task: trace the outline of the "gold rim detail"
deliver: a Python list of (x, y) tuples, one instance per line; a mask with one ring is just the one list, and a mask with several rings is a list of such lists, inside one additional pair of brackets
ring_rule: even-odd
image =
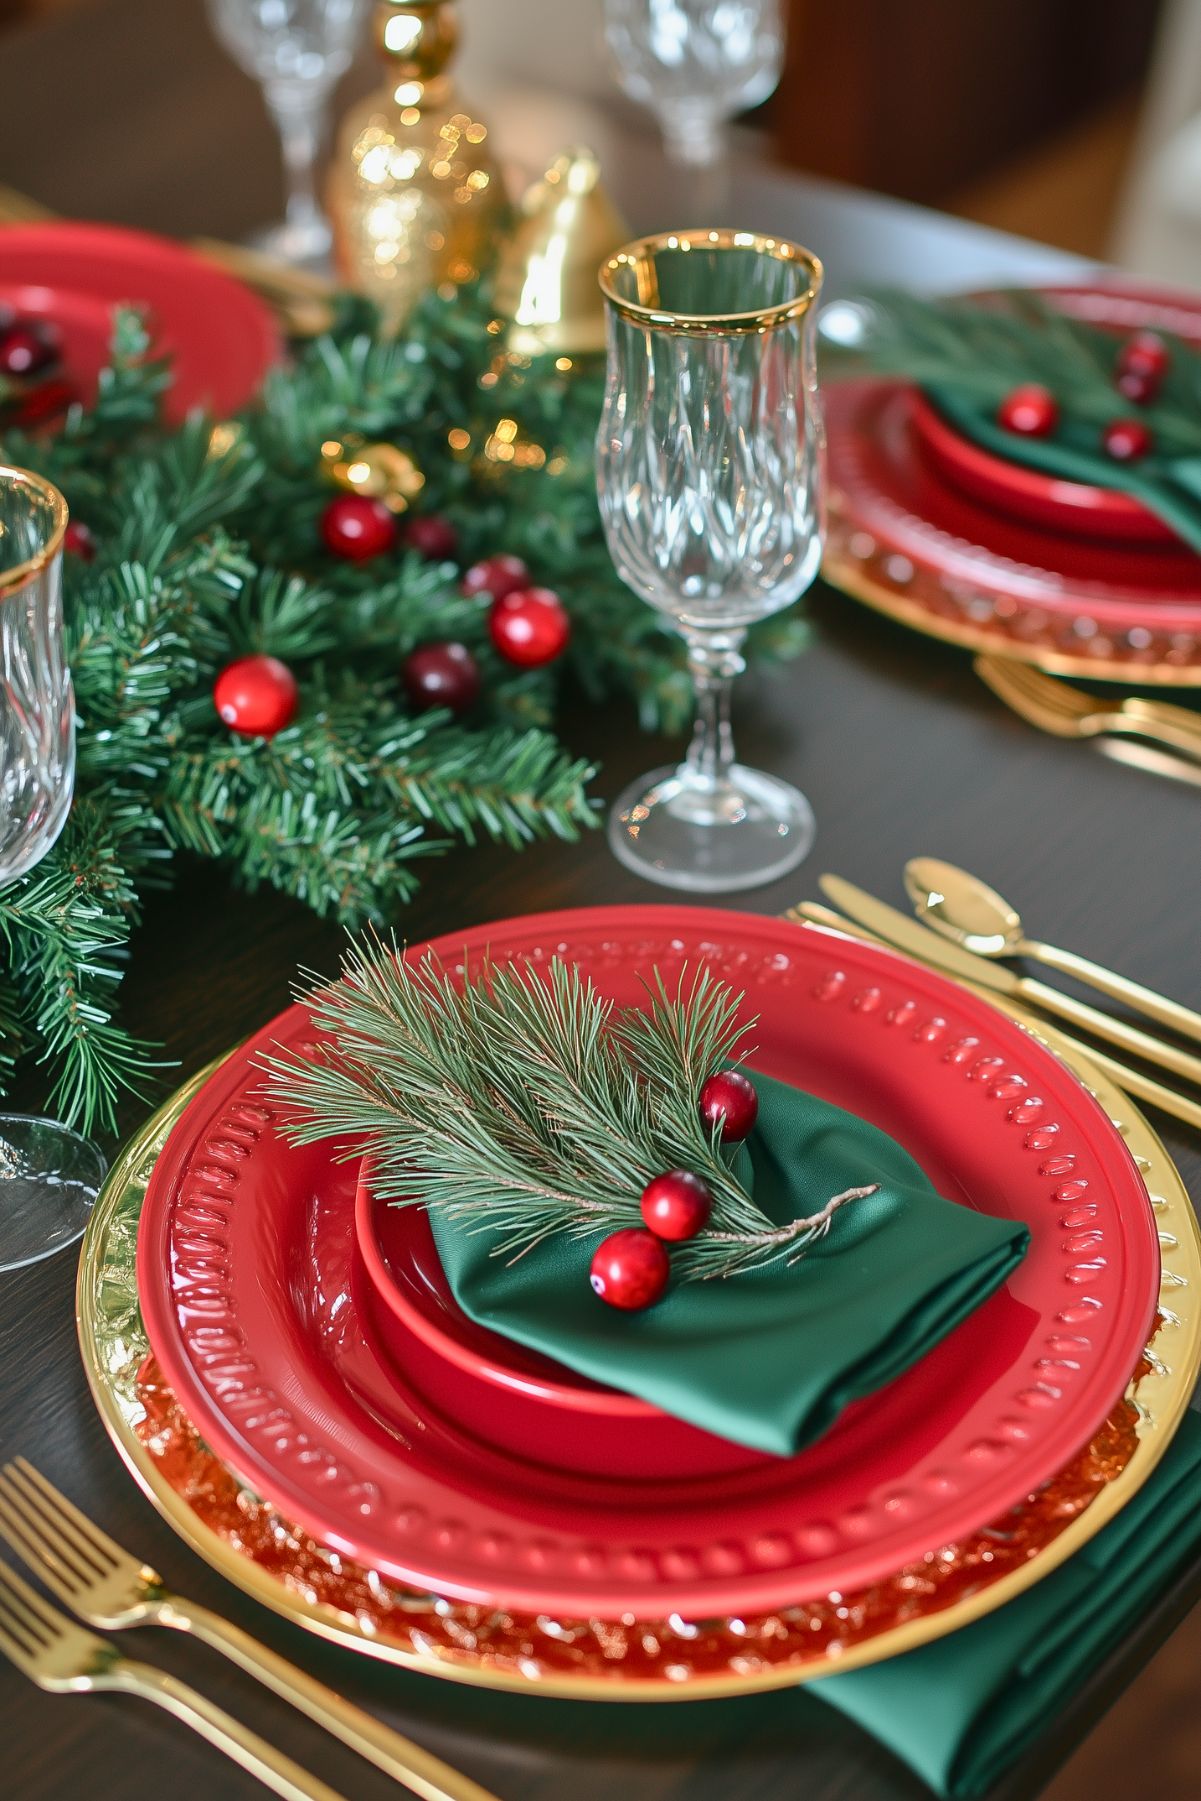
[(50, 533), (44, 545), (31, 557), (7, 570), (0, 571), (0, 601), (25, 586), (36, 574), (51, 562), (61, 549), (69, 518), (66, 500), (55, 486), (33, 472), (14, 466), (0, 464), (0, 482), (30, 489), (51, 508), (52, 522)]
[[(821, 263), (811, 252), (790, 240), (732, 229), (663, 232), (631, 242), (604, 261), (599, 272), (599, 285), (608, 304), (622, 317), (635, 324), (666, 333), (691, 336), (732, 336), (763, 333), (803, 317), (815, 301), (824, 275)], [(673, 312), (657, 305), (657, 283), (651, 259), (663, 250), (685, 253), (694, 249), (748, 249), (804, 271), (806, 290), (789, 300), (761, 309), (731, 314), (690, 314)], [(633, 269), (640, 300), (633, 302), (617, 292), (614, 280), (621, 269)]]

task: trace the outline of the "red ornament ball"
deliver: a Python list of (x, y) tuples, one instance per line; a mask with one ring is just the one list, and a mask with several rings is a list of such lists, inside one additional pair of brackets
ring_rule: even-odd
[(60, 357), (60, 339), (56, 329), (44, 320), (18, 318), (7, 326), (0, 337), (0, 372), (11, 377), (21, 378), (39, 374), (52, 367)]
[(1147, 405), (1155, 400), (1161, 385), (1161, 377), (1149, 370), (1137, 367), (1120, 369), (1116, 377), (1115, 386), (1122, 396), (1136, 405)]
[(417, 646), (402, 664), (402, 678), (410, 700), (416, 708), (446, 707), (458, 715), (467, 711), (477, 699), (480, 691), (480, 672), (474, 656), (466, 646), (457, 641), (437, 641)]
[(625, 1311), (637, 1311), (649, 1307), (661, 1298), (669, 1280), (669, 1258), (662, 1242), (654, 1233), (638, 1228), (623, 1228), (609, 1235), (596, 1250), (591, 1262), (590, 1279), (593, 1291), (607, 1304)]
[(1130, 462), (1142, 459), (1153, 447), (1154, 439), (1150, 430), (1142, 421), (1129, 419), (1116, 419), (1107, 425), (1102, 434), (1102, 445), (1107, 455), (1119, 462)]
[(66, 528), (63, 542), (65, 552), (89, 563), (94, 560), (97, 550), (97, 544), (93, 533), (84, 522), (71, 519)]
[(1042, 385), (1028, 384), (1014, 389), (1002, 402), (997, 414), (997, 422), (1005, 429), (1020, 435), (1043, 437), (1054, 432), (1059, 420), (1059, 407), (1052, 393)]
[(694, 1173), (681, 1168), (657, 1176), (646, 1186), (641, 1197), (640, 1210), (645, 1226), (659, 1238), (671, 1242), (681, 1242), (695, 1237), (706, 1225), (711, 1215), (713, 1198), (708, 1183)]
[(719, 1072), (708, 1078), (701, 1089), (700, 1109), (703, 1120), (711, 1127), (720, 1123), (722, 1140), (726, 1142), (740, 1142), (748, 1136), (756, 1121), (758, 1109), (758, 1097), (750, 1080), (738, 1071), (727, 1070)]
[(298, 687), (292, 671), (280, 660), (268, 655), (252, 655), (234, 662), (221, 671), (214, 686), (214, 703), (220, 719), (240, 736), (270, 738), (290, 724), (296, 714), (298, 703)]
[(395, 516), (380, 499), (357, 494), (342, 494), (331, 500), (322, 513), (320, 530), (325, 546), (335, 555), (353, 562), (367, 561), (392, 549), (397, 542), (398, 530)]
[(1117, 363), (1119, 373), (1128, 369), (1138, 369), (1162, 378), (1170, 364), (1170, 352), (1164, 339), (1155, 331), (1142, 331), (1132, 334), (1119, 351)]
[(425, 559), (436, 562), (456, 560), (458, 553), (458, 534), (448, 520), (438, 515), (428, 514), (411, 518), (402, 533), (404, 546), (414, 549)]
[(536, 668), (546, 665), (561, 655), (570, 640), (570, 619), (558, 595), (550, 589), (536, 587), (517, 591), (495, 600), (489, 614), (489, 630), (494, 646), (505, 660), (521, 668)]
[(529, 587), (531, 577), (528, 567), (521, 558), (505, 553), (498, 553), (471, 566), (464, 575), (461, 584), (461, 592), (468, 597), (486, 596), (496, 602), (515, 592)]

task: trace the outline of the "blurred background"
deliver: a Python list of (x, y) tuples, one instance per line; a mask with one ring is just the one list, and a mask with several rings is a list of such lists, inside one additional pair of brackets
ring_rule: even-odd
[[(778, 91), (738, 129), (742, 146), (782, 164), (901, 197), (1170, 280), (1201, 283), (1201, 0), (881, 0), (789, 0), (786, 68)], [(272, 129), (247, 77), (246, 108), (230, 113), (227, 67), (196, 0), (0, 0), (0, 75), (25, 78), (22, 35), (36, 21), (42, 77), (48, 18), (58, 47), (47, 131), (57, 142), (8, 141), (0, 108), (0, 179), (76, 216), (103, 215), (115, 186), (131, 199), (128, 222), (182, 234), (260, 225), (279, 213), (279, 159)], [(489, 94), (502, 77), (508, 98), (493, 118), (499, 144), (515, 159), (536, 164), (544, 148), (583, 137), (599, 143), (615, 122), (646, 131), (646, 116), (618, 96), (601, 43), (602, 0), (462, 0), (465, 42), (460, 71), (469, 93), (477, 69)], [(161, 151), (126, 134), (118, 94), (97, 89), (87, 48), (102, 34), (123, 39), (125, 79), (141, 88), (153, 74), (164, 131)], [(247, 178), (236, 198), (205, 187), (205, 152), (216, 130), (238, 136)], [(372, 61), (365, 54), (346, 76), (334, 113), (373, 83)], [(213, 105), (206, 108), (197, 69), (213, 71)], [(179, 159), (191, 160), (196, 179), (181, 197)], [(598, 43), (594, 58), (578, 54), (590, 36)], [(171, 67), (180, 71), (181, 93), (172, 88)], [(63, 156), (64, 133), (76, 153)]]

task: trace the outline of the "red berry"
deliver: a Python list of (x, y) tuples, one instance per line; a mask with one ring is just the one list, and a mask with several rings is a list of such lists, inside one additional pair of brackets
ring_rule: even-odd
[(402, 534), (404, 543), (429, 561), (447, 561), (456, 559), (458, 554), (458, 535), (449, 521), (438, 515), (430, 514), (415, 517), (409, 520)]
[(270, 738), (292, 722), (298, 706), (298, 687), (292, 671), (278, 659), (267, 655), (252, 655), (234, 662), (221, 671), (214, 686), (214, 702), (218, 715), (225, 724), (242, 736)]
[(750, 1080), (739, 1071), (728, 1070), (718, 1072), (706, 1080), (701, 1090), (700, 1109), (703, 1120), (710, 1127), (721, 1123), (721, 1139), (726, 1142), (739, 1142), (747, 1137), (755, 1123), (758, 1110), (758, 1097)]
[(480, 672), (474, 656), (464, 644), (453, 641), (438, 641), (419, 646), (403, 661), (402, 677), (411, 702), (420, 709), (443, 705), (458, 715), (473, 706), (480, 690)]
[(1059, 420), (1059, 408), (1054, 396), (1044, 387), (1034, 383), (1015, 388), (1002, 402), (997, 414), (997, 422), (1005, 429), (1020, 435), (1046, 436), (1053, 432)]
[(37, 319), (19, 319), (5, 330), (0, 338), (0, 373), (15, 377), (24, 377), (40, 373), (59, 361), (61, 342), (57, 329), (48, 322)]
[(1139, 460), (1153, 448), (1153, 436), (1149, 428), (1141, 421), (1130, 419), (1116, 419), (1107, 425), (1102, 434), (1102, 444), (1106, 454), (1116, 461), (1127, 462)]
[(64, 551), (86, 562), (94, 561), (97, 548), (95, 537), (88, 526), (84, 522), (71, 519), (67, 525), (64, 537)]
[(1161, 374), (1136, 366), (1120, 370), (1116, 377), (1115, 386), (1123, 396), (1134, 404), (1143, 405), (1149, 404), (1157, 397), (1161, 384)]
[(644, 1224), (659, 1238), (673, 1243), (694, 1238), (707, 1224), (712, 1210), (712, 1193), (707, 1183), (693, 1172), (677, 1169), (655, 1177), (645, 1188), (641, 1197), (640, 1208)]
[(634, 1311), (648, 1307), (660, 1299), (666, 1288), (670, 1269), (668, 1255), (661, 1240), (651, 1232), (638, 1228), (625, 1228), (612, 1233), (598, 1247), (591, 1261), (590, 1278), (592, 1289), (606, 1303), (621, 1310)]
[(1140, 331), (1133, 334), (1122, 346), (1118, 353), (1117, 368), (1119, 374), (1129, 370), (1136, 370), (1160, 378), (1165, 374), (1170, 362), (1170, 352), (1163, 338), (1153, 331)]
[(505, 553), (498, 553), (475, 564), (466, 571), (461, 584), (461, 592), (468, 597), (486, 595), (495, 602), (518, 590), (528, 588), (531, 579), (529, 569), (521, 558)]
[(380, 499), (356, 494), (342, 494), (331, 500), (321, 516), (321, 533), (327, 548), (336, 555), (354, 562), (369, 560), (393, 548), (397, 540), (398, 530), (395, 517)]
[(521, 668), (541, 667), (561, 655), (570, 639), (570, 620), (557, 594), (547, 588), (529, 588), (509, 594), (494, 602), (489, 615), (489, 632), (496, 649), (509, 662)]

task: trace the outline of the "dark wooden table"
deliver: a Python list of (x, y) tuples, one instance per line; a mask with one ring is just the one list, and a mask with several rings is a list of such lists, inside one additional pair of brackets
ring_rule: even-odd
[[(898, 630), (821, 587), (813, 595), (814, 644), (801, 663), (747, 679), (737, 707), (742, 754), (803, 784), (819, 818), (818, 846), (807, 868), (741, 902), (766, 914), (815, 891), (816, 871), (831, 868), (897, 901), (902, 861), (922, 851), (977, 869), (1021, 905), (1032, 930), (1201, 1004), (1201, 808), (1196, 791), (1113, 765), (1084, 748), (1040, 737), (1007, 714), (976, 682), (964, 657)], [(495, 1695), (390, 1671), (319, 1643), (256, 1609), (183, 1549), (125, 1475), (87, 1398), (73, 1336), (72, 1257), (0, 1279), (0, 1455), (25, 1452), (182, 1589), (218, 1608), (512, 1801), (601, 1801), (619, 1792), (633, 1801), (689, 1796), (692, 1801), (905, 1801), (926, 1791), (881, 1749), (803, 1691), (693, 1707), (587, 1706)], [(5, 177), (58, 208), (190, 231), (236, 232), (268, 218), (276, 205), (276, 166), (249, 87), (208, 43), (195, 0), (100, 0), (0, 42)], [(192, 1070), (283, 1005), (297, 963), (332, 967), (339, 935), (277, 896), (238, 897), (214, 869), (196, 866), (152, 908), (137, 941), (124, 996), (131, 1020)], [(86, 1791), (90, 1801), (156, 1801), (166, 1791), (250, 1800), (262, 1792), (164, 1717), (126, 1702), (65, 1703), (42, 1695), (0, 1664), (1, 1791), (35, 1801)], [(1064, 258), (909, 209), (746, 167), (735, 176), (739, 221), (810, 236), (843, 286), (884, 269), (931, 283), (1057, 272)], [(404, 924), (410, 939), (525, 910), (595, 902), (662, 899), (616, 865), (598, 834), (582, 845), (458, 854), (433, 867)], [(134, 1640), (136, 1649), (195, 1680), (355, 1801), (385, 1794), (384, 1780), (205, 1651), (162, 1635)], [(1126, 1644), (996, 1796), (1030, 1797), (1146, 1662), (1201, 1590), (1200, 1566)], [(574, 744), (603, 761), (603, 796), (680, 749), (638, 737), (625, 712), (583, 713), (568, 728)], [(612, 178), (635, 225), (679, 223), (681, 207), (647, 143), (622, 134), (612, 153)], [(1157, 1120), (1194, 1193), (1201, 1192), (1201, 1157), (1195, 1137)]]

